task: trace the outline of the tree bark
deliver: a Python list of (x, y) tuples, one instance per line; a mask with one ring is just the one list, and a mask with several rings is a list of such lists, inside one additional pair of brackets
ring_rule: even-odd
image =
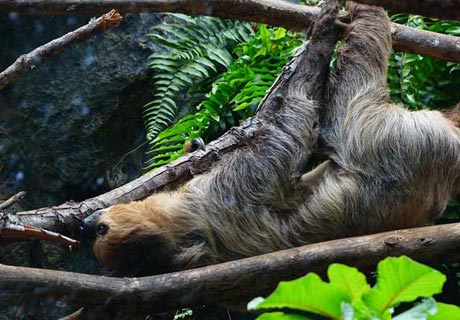
[(460, 63), (460, 37), (456, 37), (424, 30), (416, 29), (392, 23), (391, 28), (393, 43), (393, 48), (398, 51), (418, 54), (440, 60)]
[(121, 19), (120, 14), (114, 10), (112, 10), (97, 19), (92, 20), (87, 24), (73, 31), (68, 33), (61, 37), (53, 40), (35, 49), (29, 53), (22, 55), (10, 66), (2, 72), (0, 74), (0, 90), (15, 81), (27, 71), (33, 68), (42, 61), (58, 52), (65, 50), (70, 46), (75, 43), (81, 42), (101, 31), (105, 30), (117, 24)]
[(421, 1), (405, 0), (353, 0), (356, 2), (370, 5), (381, 6), (389, 10), (400, 13), (408, 13), (441, 19), (454, 20), (460, 20), (460, 0), (425, 0)]
[[(60, 14), (74, 15), (81, 14), (95, 14), (109, 10), (113, 8), (121, 12), (174, 12), (192, 15), (207, 15), (221, 18), (234, 19), (263, 23), (276, 26), (280, 26), (297, 31), (305, 31), (318, 16), (320, 9), (278, 0), (143, 0), (58, 0), (0, 0), (0, 11), (7, 12), (13, 11), (26, 14), (47, 14), (51, 15)], [(460, 38), (412, 28), (393, 23), (393, 46), (395, 50), (411, 52), (446, 61), (460, 62)], [(385, 7), (396, 4), (398, 0), (364, 0), (360, 2), (377, 2)], [(418, 1), (407, 9), (425, 8), (424, 2)], [(344, 11), (340, 16), (342, 21), (346, 22), (348, 15)], [(427, 11), (435, 0), (431, 0), (427, 6)], [(451, 11), (459, 13), (454, 4)], [(437, 0), (437, 3), (446, 3), (450, 1)], [(411, 0), (405, 0), (408, 4)]]
[(312, 271), (323, 274), (331, 263), (341, 263), (367, 270), (375, 265), (382, 259), (388, 256), (406, 255), (418, 261), (431, 264), (441, 261), (457, 261), (460, 256), (460, 223), (401, 230), (318, 243), (259, 256), (175, 273), (138, 278), (117, 278), (58, 271), (0, 265), (0, 288), (3, 293), (20, 294), (31, 297), (63, 297), (89, 307), (104, 304), (109, 301), (118, 306), (138, 308), (151, 312), (169, 311), (200, 304), (223, 304), (232, 305), (245, 304), (252, 298), (270, 293), (280, 280), (291, 280)]

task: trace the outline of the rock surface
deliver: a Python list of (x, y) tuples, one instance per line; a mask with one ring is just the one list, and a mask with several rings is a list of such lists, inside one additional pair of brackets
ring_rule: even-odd
[[(68, 200), (81, 200), (107, 191), (139, 176), (143, 171), (145, 149), (137, 147), (144, 142), (145, 136), (142, 115), (142, 106), (153, 97), (152, 75), (147, 65), (147, 57), (158, 49), (149, 39), (147, 35), (151, 27), (162, 21), (162, 16), (153, 14), (126, 15), (120, 25), (98, 35), (38, 64), (34, 69), (26, 73), (14, 84), (0, 91), (0, 201), (22, 190), (26, 191), (28, 196), (21, 202), (22, 210), (58, 204)], [(42, 17), (22, 16), (12, 13), (8, 15), (0, 15), (0, 36), (2, 49), (0, 53), (0, 70), (5, 69), (19, 56), (86, 23), (90, 17)], [(89, 243), (84, 243), (81, 251), (76, 254), (61, 245), (35, 242), (31, 243), (0, 244), (0, 263), (91, 273), (104, 273), (103, 267), (94, 260)], [(0, 319), (54, 319), (74, 311), (78, 308), (59, 301), (2, 296), (0, 291)]]
[[(140, 175), (143, 165), (143, 149), (125, 156), (144, 141), (142, 106), (152, 97), (151, 75), (146, 63), (148, 56), (157, 49), (146, 36), (150, 28), (161, 21), (161, 17), (153, 14), (127, 15), (119, 25), (42, 62), (15, 83), (0, 92), (0, 199), (24, 189), (28, 194), (23, 203), (28, 208), (58, 204), (70, 199), (79, 200), (95, 195), (122, 184)], [(0, 68), (5, 69), (18, 55), (32, 50), (36, 47), (84, 24), (89, 18), (75, 17), (28, 17), (11, 14), (7, 16), (0, 16), (2, 47), (0, 58)]]

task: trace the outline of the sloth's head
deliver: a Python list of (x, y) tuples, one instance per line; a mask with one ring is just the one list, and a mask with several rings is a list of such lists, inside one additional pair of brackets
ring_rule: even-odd
[(117, 205), (95, 212), (83, 221), (82, 228), (84, 233), (95, 238), (93, 249), (97, 259), (105, 264), (108, 268), (126, 275), (145, 275), (161, 273), (175, 269), (171, 264), (175, 244), (169, 227), (171, 211), (175, 209), (177, 200), (172, 193), (160, 193), (152, 196), (143, 201)]

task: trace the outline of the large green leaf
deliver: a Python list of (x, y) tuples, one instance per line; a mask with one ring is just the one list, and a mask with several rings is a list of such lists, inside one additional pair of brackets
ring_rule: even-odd
[(341, 302), (350, 302), (349, 295), (347, 291), (341, 287), (330, 283), (323, 282), (318, 275), (311, 273), (303, 277), (292, 281), (285, 282), (281, 282), (273, 293), (263, 300), (254, 300), (247, 306), (252, 310), (258, 310), (289, 309), (313, 313), (332, 319), (341, 319)]
[(370, 290), (370, 287), (367, 282), (365, 275), (358, 271), (358, 269), (341, 264), (331, 264), (328, 269), (328, 277), (331, 283), (338, 286), (342, 288), (348, 293), (350, 301), (354, 301), (361, 298), (364, 293)]
[(389, 257), (378, 264), (378, 269), (377, 282), (374, 288), (363, 295), (363, 300), (372, 311), (378, 316), (382, 316), (389, 308), (397, 305), (401, 302), (410, 302), (420, 297), (429, 297), (440, 292), (445, 281), (446, 277), (438, 271), (422, 264), (416, 262), (407, 257), (403, 256), (398, 258)]

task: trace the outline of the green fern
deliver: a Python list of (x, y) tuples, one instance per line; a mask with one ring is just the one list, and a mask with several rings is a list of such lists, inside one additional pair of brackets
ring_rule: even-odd
[(170, 14), (173, 23), (159, 25), (154, 27), (150, 36), (153, 41), (169, 50), (169, 53), (153, 53), (149, 59), (149, 66), (155, 70), (154, 80), (156, 89), (153, 101), (147, 103), (144, 107), (144, 117), (148, 140), (154, 139), (159, 132), (171, 124), (177, 117), (180, 108), (177, 104), (177, 97), (193, 95), (193, 89), (200, 86), (204, 80), (212, 79), (222, 71), (227, 69), (233, 60), (231, 52), (236, 43), (248, 40), (253, 32), (248, 23), (205, 17), (192, 18), (178, 14)]
[(216, 137), (239, 120), (251, 116), (256, 107), (276, 78), (282, 68), (292, 56), (295, 50), (300, 44), (303, 36), (299, 33), (289, 32), (282, 28), (268, 28), (264, 25), (259, 25), (256, 33), (250, 41), (240, 43), (234, 48), (234, 53), (238, 58), (231, 63), (227, 71), (221, 74), (213, 84), (209, 92), (201, 103), (195, 107), (192, 112), (181, 119), (171, 127), (160, 133), (156, 138), (151, 141), (151, 160), (147, 169), (151, 169), (163, 165), (178, 158), (183, 152), (183, 145), (185, 141), (199, 136)]

